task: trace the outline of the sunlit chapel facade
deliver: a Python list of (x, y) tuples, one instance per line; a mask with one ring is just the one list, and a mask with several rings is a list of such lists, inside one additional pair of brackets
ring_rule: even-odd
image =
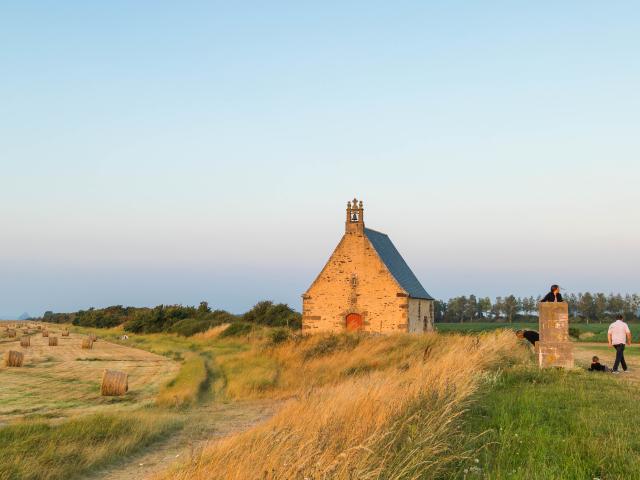
[(345, 233), (326, 264), (310, 287), (303, 295), (303, 331), (308, 332), (338, 332), (346, 330), (358, 330), (383, 333), (400, 332), (418, 333), (433, 330), (434, 299), (428, 294), (386, 234), (365, 227), (363, 204), (355, 199), (347, 203)]

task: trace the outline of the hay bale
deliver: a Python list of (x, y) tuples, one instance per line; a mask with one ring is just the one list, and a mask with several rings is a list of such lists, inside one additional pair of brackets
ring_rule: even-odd
[(97, 335), (95, 334), (89, 334), (89, 338), (90, 338), (92, 342), (96, 342), (97, 340)]
[(105, 369), (103, 373), (101, 387), (101, 396), (120, 396), (125, 394), (128, 390), (128, 373), (112, 370), (107, 370)]
[(56, 337), (49, 337), (49, 343), (48, 341), (49, 346), (57, 346), (58, 344), (58, 338)]
[(37, 325), (37, 330), (41, 330), (42, 328), (42, 326), (41, 325)]
[(82, 349), (92, 349), (93, 342), (90, 338), (86, 338), (82, 340)]
[(24, 355), (20, 352), (14, 351), (8, 351), (5, 353), (4, 360), (5, 366), (10, 367), (22, 367), (24, 359)]
[(23, 336), (21, 339), (20, 343), (21, 347), (29, 347), (30, 345), (30, 337), (28, 336)]
[(68, 330), (64, 330), (61, 335), (64, 337), (68, 337), (69, 336), (69, 332)]
[(42, 333), (42, 337), (49, 337), (49, 332), (45, 330), (43, 330)]
[(7, 331), (7, 336), (10, 338), (15, 338), (16, 336), (16, 331), (12, 329)]

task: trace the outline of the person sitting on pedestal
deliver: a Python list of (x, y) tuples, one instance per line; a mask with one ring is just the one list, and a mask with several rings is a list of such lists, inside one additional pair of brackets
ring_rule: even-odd
[(525, 339), (529, 341), (535, 347), (535, 343), (539, 341), (539, 333), (535, 331), (529, 330), (519, 330), (517, 331), (516, 332), (516, 336), (520, 339)]
[(558, 285), (552, 285), (549, 293), (547, 293), (543, 299), (542, 298), (541, 302), (563, 302), (562, 296), (560, 292), (560, 289)]

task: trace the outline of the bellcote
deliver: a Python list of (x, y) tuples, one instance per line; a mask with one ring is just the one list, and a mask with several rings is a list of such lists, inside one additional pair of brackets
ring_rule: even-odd
[(347, 201), (346, 217), (346, 221), (345, 232), (348, 233), (364, 234), (363, 204), (362, 200), (358, 202), (356, 198), (354, 198), (353, 201)]

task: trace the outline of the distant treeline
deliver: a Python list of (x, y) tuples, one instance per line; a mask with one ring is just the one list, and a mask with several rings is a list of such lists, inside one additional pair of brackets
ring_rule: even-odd
[[(517, 297), (513, 295), (498, 297), (493, 301), (488, 297), (479, 298), (473, 295), (452, 298), (446, 301), (435, 301), (435, 322), (507, 321), (505, 322), (537, 320), (538, 304), (542, 297)], [(573, 321), (594, 322), (601, 322), (606, 321), (616, 314), (623, 314), (627, 321), (638, 320), (640, 307), (640, 294), (610, 294), (585, 292), (581, 293), (564, 295), (564, 300), (568, 303), (569, 313)]]
[(109, 328), (122, 325), (125, 331), (135, 333), (147, 333), (172, 332), (186, 336), (205, 331), (210, 328), (225, 323), (249, 323), (277, 327), (301, 328), (301, 315), (286, 304), (275, 304), (270, 301), (261, 301), (245, 314), (235, 315), (223, 310), (211, 310), (207, 302), (201, 302), (199, 306), (167, 305), (159, 305), (153, 308), (139, 307), (124, 307), (119, 305), (98, 309), (92, 308), (71, 313), (55, 313), (51, 311), (45, 312), (41, 320), (46, 322), (57, 323), (71, 323), (75, 325), (87, 327)]

